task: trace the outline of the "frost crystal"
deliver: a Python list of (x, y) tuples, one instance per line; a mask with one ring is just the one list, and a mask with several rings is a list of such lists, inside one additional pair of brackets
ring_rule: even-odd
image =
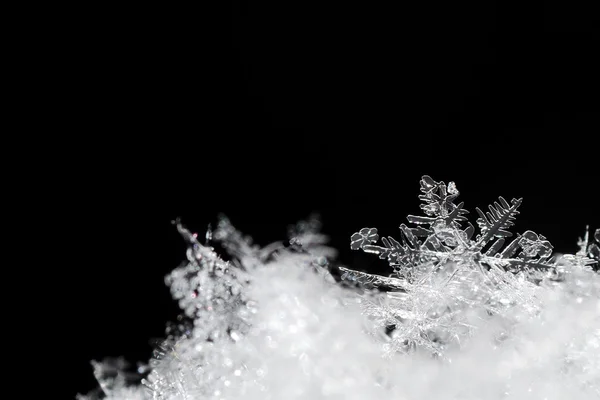
[(376, 304), (367, 296), (365, 310), (378, 324), (390, 330), (388, 349), (403, 352), (418, 348), (426, 349), (439, 357), (452, 345), (459, 345), (474, 334), (474, 320), (494, 316), (496, 320), (503, 319), (506, 326), (513, 324), (516, 317), (524, 313), (532, 316), (539, 312), (540, 306), (535, 293), (540, 282), (555, 279), (565, 271), (564, 263), (588, 266), (594, 261), (586, 256), (595, 250), (588, 250), (587, 235), (578, 259), (551, 257), (553, 247), (546, 238), (530, 230), (518, 235), (505, 246), (506, 240), (514, 235), (508, 230), (513, 224), (523, 199), (512, 199), (510, 203), (502, 197), (488, 207), (489, 213), (476, 208), (480, 233), (474, 238), (475, 228), (467, 220), (463, 202), (454, 204), (459, 194), (455, 183), (437, 182), (428, 176), (423, 176), (420, 183), (422, 193), (419, 197), (425, 216), (408, 216), (408, 221), (417, 226), (410, 228), (404, 224), (400, 225), (401, 242), (389, 237), (381, 237), (382, 245), (375, 245), (379, 238), (377, 228), (364, 228), (351, 236), (351, 248), (375, 254), (388, 261), (393, 270), (392, 276), (385, 277), (362, 273), (343, 268), (343, 279), (352, 279), (387, 292), (384, 302), (379, 297)]
[(594, 260), (595, 260), (597, 264), (600, 260), (600, 228), (595, 230), (594, 239), (595, 243), (590, 243), (589, 236), (589, 227), (586, 227), (586, 232), (583, 239), (579, 239), (578, 245), (580, 246), (580, 250), (577, 254), (577, 256), (582, 256)]

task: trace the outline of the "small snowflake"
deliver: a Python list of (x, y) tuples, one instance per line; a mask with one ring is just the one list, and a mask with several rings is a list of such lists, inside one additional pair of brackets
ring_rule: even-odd
[(379, 238), (376, 228), (362, 228), (359, 232), (355, 233), (351, 236), (351, 249), (355, 250), (360, 249), (365, 245), (377, 242)]
[(552, 246), (549, 241), (545, 240), (546, 238), (531, 231), (526, 231), (523, 235), (519, 242), (519, 244), (523, 250), (526, 256), (530, 257), (534, 257), (538, 255), (542, 257), (549, 256), (552, 252)]

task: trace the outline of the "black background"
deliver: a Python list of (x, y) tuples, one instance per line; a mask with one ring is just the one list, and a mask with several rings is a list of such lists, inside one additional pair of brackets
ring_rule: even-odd
[(285, 237), (287, 226), (317, 210), (343, 262), (355, 268), (377, 269), (379, 261), (349, 251), (349, 235), (363, 227), (378, 227), (381, 234), (394, 235), (408, 213), (418, 213), (419, 178), (427, 173), (437, 180), (455, 181), (468, 210), (485, 207), (499, 196), (525, 198), (515, 231), (533, 230), (546, 236), (558, 251), (574, 252), (587, 224), (598, 227), (599, 66), (595, 58), (600, 42), (590, 2), (548, 2), (529, 9), (491, 2), (391, 5), (385, 3), (273, 2), (234, 2), (229, 10), (142, 5), (64, 10), (77, 16), (52, 27), (52, 35), (38, 37), (47, 73), (39, 78), (43, 100), (57, 107), (46, 117), (49, 123), (70, 135), (53, 161), (51, 201), (55, 202), (64, 277), (59, 294), (69, 305), (59, 313), (68, 322), (59, 342), (69, 353), (67, 386), (72, 395), (95, 387), (89, 360), (122, 355), (133, 362), (150, 358), (149, 338), (162, 336), (166, 324), (177, 312), (162, 277), (183, 260), (185, 247), (169, 221), (178, 216), (192, 229), (201, 233), (223, 211), (236, 226), (263, 244)]

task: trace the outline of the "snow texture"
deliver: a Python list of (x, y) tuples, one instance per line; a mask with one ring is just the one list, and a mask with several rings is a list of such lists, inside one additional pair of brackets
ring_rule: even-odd
[[(178, 324), (171, 325), (149, 364), (132, 371), (122, 359), (92, 363), (100, 387), (96, 392), (77, 396), (81, 400), (103, 398), (112, 400), (271, 399), (458, 399), (600, 399), (600, 277), (595, 270), (599, 257), (600, 230), (579, 240), (580, 251), (574, 255), (552, 255), (552, 244), (543, 236), (530, 231), (514, 236), (510, 231), (523, 199), (506, 200), (501, 197), (485, 212), (477, 208), (479, 234), (467, 220), (464, 203), (454, 204), (459, 193), (454, 183), (446, 184), (425, 176), (421, 180), (421, 208), (425, 215), (407, 217), (412, 227), (400, 224), (400, 242), (391, 237), (380, 237), (376, 228), (365, 228), (351, 236), (350, 248), (374, 254), (390, 263), (391, 276), (380, 276), (347, 269), (335, 263), (336, 250), (329, 248), (315, 218), (291, 228), (289, 240), (261, 248), (252, 244), (223, 217), (214, 231), (208, 231), (204, 245), (177, 220), (175, 225), (188, 245), (187, 262), (167, 275), (166, 282), (183, 313)], [(226, 251), (231, 261), (225, 261), (215, 250), (217, 244)], [(343, 279), (333, 278), (339, 272)]]

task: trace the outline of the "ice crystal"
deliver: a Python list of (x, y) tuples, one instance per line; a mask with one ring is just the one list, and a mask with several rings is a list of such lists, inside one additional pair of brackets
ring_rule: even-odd
[(407, 351), (417, 348), (425, 349), (436, 355), (442, 355), (450, 345), (459, 345), (473, 334), (473, 320), (492, 315), (504, 318), (508, 327), (521, 314), (535, 315), (541, 309), (535, 294), (539, 282), (557, 278), (559, 273), (564, 273), (566, 264), (581, 266), (588, 265), (594, 261), (586, 256), (594, 250), (588, 250), (587, 235), (578, 259), (552, 258), (552, 246), (546, 238), (531, 231), (519, 234), (506, 245), (506, 239), (514, 236), (509, 230), (518, 214), (522, 199), (512, 199), (510, 203), (500, 196), (487, 213), (476, 207), (479, 217), (476, 222), (481, 232), (474, 238), (475, 228), (467, 219), (463, 202), (455, 204), (459, 192), (454, 181), (447, 185), (424, 175), (420, 182), (423, 216), (408, 215), (407, 220), (416, 226), (411, 228), (404, 224), (400, 224), (401, 242), (389, 236), (381, 238), (382, 245), (375, 245), (379, 238), (377, 228), (364, 228), (351, 236), (351, 248), (375, 254), (388, 261), (393, 270), (392, 276), (386, 277), (358, 272), (343, 268), (345, 280), (349, 278), (387, 291), (385, 301), (378, 299), (378, 304), (366, 300), (365, 312), (381, 325), (391, 330), (389, 349), (395, 351)]
[(580, 239), (578, 243), (580, 249), (576, 255), (585, 257), (596, 261), (596, 263), (600, 262), (600, 228), (596, 229), (593, 240), (590, 243), (589, 234), (589, 227), (586, 227), (586, 232), (583, 239)]

